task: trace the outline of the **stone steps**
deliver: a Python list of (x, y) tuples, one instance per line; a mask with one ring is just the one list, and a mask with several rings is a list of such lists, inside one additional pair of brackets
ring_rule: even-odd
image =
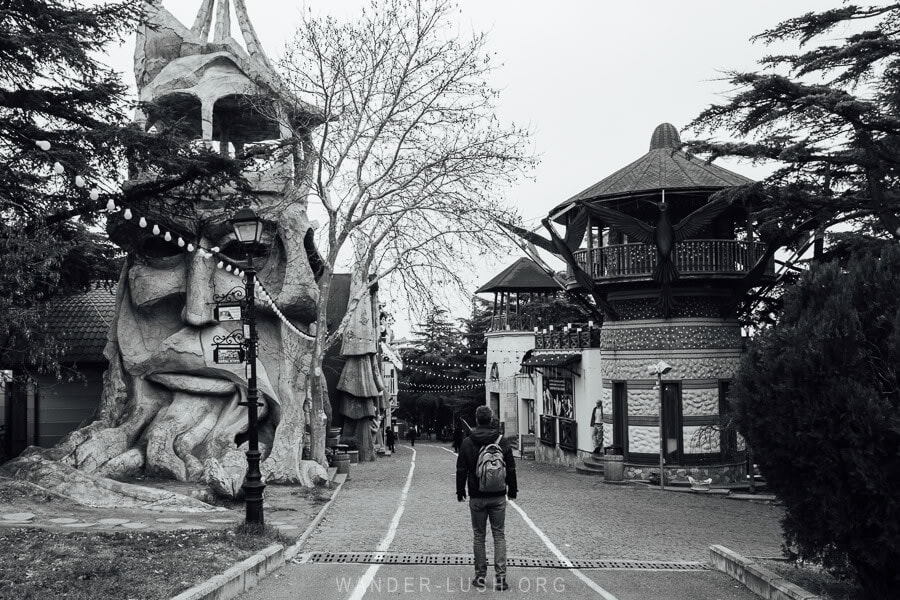
[(598, 457), (588, 456), (582, 461), (578, 462), (575, 466), (576, 472), (583, 474), (597, 476), (604, 476), (604, 466), (602, 460)]

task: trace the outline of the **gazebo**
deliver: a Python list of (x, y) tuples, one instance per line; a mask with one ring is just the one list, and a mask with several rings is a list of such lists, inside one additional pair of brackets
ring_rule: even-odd
[(523, 257), (519, 259), (476, 290), (476, 293), (494, 293), (493, 313), (491, 331), (515, 330), (528, 331), (539, 326), (524, 310), (526, 306), (540, 299), (544, 299), (563, 290), (564, 282), (557, 281), (531, 260)]

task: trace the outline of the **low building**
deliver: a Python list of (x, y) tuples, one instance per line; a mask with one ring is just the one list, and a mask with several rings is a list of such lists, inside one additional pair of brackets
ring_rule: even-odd
[(57, 377), (44, 373), (33, 373), (26, 379), (17, 376), (14, 381), (9, 371), (0, 394), (1, 415), (3, 419), (5, 450), (7, 456), (16, 456), (28, 446), (51, 447), (67, 434), (92, 417), (100, 401), (103, 374), (109, 364), (103, 353), (107, 339), (107, 333), (115, 313), (115, 288), (105, 283), (99, 283), (86, 292), (52, 300), (49, 304), (47, 313), (49, 332), (60, 340), (65, 347), (59, 358), (63, 376)]

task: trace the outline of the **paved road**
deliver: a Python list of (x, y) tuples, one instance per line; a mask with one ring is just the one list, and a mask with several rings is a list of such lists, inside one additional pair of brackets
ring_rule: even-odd
[(481, 592), (471, 586), (471, 535), (467, 505), (456, 501), (454, 483), (455, 455), (443, 444), (420, 442), (413, 448), (399, 446), (395, 456), (352, 466), (350, 477), (322, 523), (308, 541), (297, 563), (288, 565), (242, 597), (246, 600), (313, 598), (319, 600), (396, 597), (421, 598), (457, 598), (463, 596), (518, 598), (601, 598), (608, 600), (692, 599), (752, 600), (757, 597), (729, 577), (707, 567), (709, 545), (720, 544), (746, 556), (779, 556), (781, 536), (778, 522), (783, 512), (777, 506), (731, 500), (721, 497), (660, 491), (656, 488), (606, 485), (601, 480), (528, 461), (518, 463), (520, 497), (508, 507), (506, 527), (510, 565), (508, 592)]

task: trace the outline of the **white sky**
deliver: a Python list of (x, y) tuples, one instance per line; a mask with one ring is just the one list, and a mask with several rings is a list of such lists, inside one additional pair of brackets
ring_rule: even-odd
[[(563, 0), (546, 1), (507, 0), (459, 0), (461, 29), (489, 32), (489, 49), (496, 53), (497, 68), (494, 84), (502, 90), (497, 116), (503, 121), (526, 125), (532, 130), (534, 149), (541, 159), (532, 181), (522, 181), (506, 193), (530, 227), (535, 225), (552, 207), (643, 155), (648, 150), (651, 133), (658, 124), (668, 121), (680, 129), (708, 105), (722, 102), (729, 88), (723, 77), (727, 70), (754, 70), (758, 59), (774, 50), (749, 41), (750, 37), (788, 18), (840, 5), (840, 0)], [(276, 60), (298, 24), (304, 6), (316, 13), (329, 12), (338, 17), (355, 15), (367, 2), (360, 0), (247, 0), (249, 16), (268, 55)], [(162, 0), (162, 5), (188, 26), (192, 24), (201, 0)], [(518, 258), (519, 254), (495, 257), (472, 277), (472, 291)], [(110, 54), (110, 63), (126, 73), (126, 81), (132, 81), (132, 43)], [(720, 163), (749, 177), (761, 178), (766, 172), (748, 165)], [(403, 316), (398, 314), (397, 335), (407, 334)], [(467, 313), (464, 305), (458, 317)]]

